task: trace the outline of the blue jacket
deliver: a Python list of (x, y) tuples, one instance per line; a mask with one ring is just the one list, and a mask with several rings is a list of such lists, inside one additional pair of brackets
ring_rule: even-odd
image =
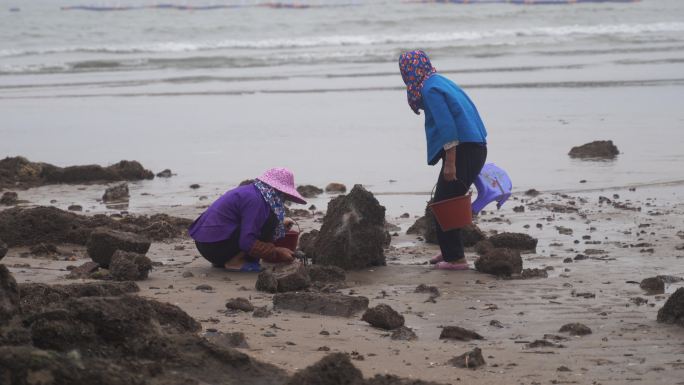
[(423, 105), (425, 114), (425, 129), (427, 144), (427, 159), (429, 165), (434, 165), (439, 161), (444, 145), (452, 141), (465, 142), (486, 143), (487, 132), (475, 106), (465, 92), (453, 82), (445, 77), (436, 74), (425, 80), (422, 90)]

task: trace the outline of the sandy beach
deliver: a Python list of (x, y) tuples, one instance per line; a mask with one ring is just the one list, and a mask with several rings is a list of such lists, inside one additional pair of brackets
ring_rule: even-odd
[[(684, 228), (681, 183), (568, 193), (545, 193), (533, 198), (517, 193), (501, 211), (490, 211), (478, 218), (477, 223), (484, 232), (521, 231), (539, 239), (536, 252), (523, 254), (524, 267), (548, 269), (548, 279), (502, 279), (475, 271), (451, 272), (434, 271), (425, 261), (439, 249), (404, 232), (421, 212), (410, 213), (410, 218), (388, 217), (387, 221), (401, 227), (386, 253), (389, 265), (348, 272), (346, 287), (339, 292), (369, 297), (371, 307), (384, 302), (401, 313), (419, 338), (413, 341), (396, 341), (389, 338), (389, 332), (371, 327), (357, 315), (347, 318), (277, 310), (267, 318), (255, 318), (248, 312), (226, 312), (225, 302), (234, 297), (245, 297), (255, 305), (273, 309), (272, 295), (255, 290), (256, 274), (232, 273), (213, 268), (195, 251), (193, 241), (184, 237), (153, 244), (147, 255), (156, 263), (148, 279), (138, 282), (141, 296), (177, 305), (202, 324), (202, 332), (244, 332), (248, 346), (239, 350), (293, 373), (316, 362), (329, 352), (346, 352), (366, 376), (387, 373), (450, 384), (539, 383), (617, 384), (634, 383), (681, 384), (682, 327), (656, 323), (656, 314), (684, 276)], [(69, 267), (90, 260), (83, 246), (59, 245), (60, 255), (34, 256), (24, 248), (12, 248), (3, 261), (19, 282), (66, 284), (75, 282), (65, 279)], [(54, 196), (55, 191), (70, 191), (80, 197), (95, 194), (102, 186), (46, 186), (22, 192), (23, 199), (40, 201)], [(475, 347), (482, 349), (487, 365), (475, 370), (454, 368), (446, 361)], [(439, 340), (440, 328), (450, 325), (461, 326), (481, 334), (485, 339), (471, 342)], [(650, 295), (638, 287), (642, 279), (658, 275), (674, 276), (663, 295)], [(558, 331), (561, 325), (578, 321), (593, 330), (588, 336), (573, 336)], [(202, 203), (165, 210), (168, 214), (193, 218), (202, 211)], [(298, 218), (304, 232), (320, 227), (321, 213), (311, 218)], [(420, 283), (437, 287), (440, 295), (430, 302), (428, 294), (414, 292)], [(545, 339), (556, 346), (529, 347), (530, 343)], [(212, 290), (195, 290), (201, 284), (211, 285)], [(558, 207), (577, 208), (571, 212), (560, 213)], [(512, 207), (525, 206), (525, 212), (513, 212)], [(607, 197), (612, 203), (599, 203), (599, 197)], [(467, 253), (472, 262), (478, 256)]]

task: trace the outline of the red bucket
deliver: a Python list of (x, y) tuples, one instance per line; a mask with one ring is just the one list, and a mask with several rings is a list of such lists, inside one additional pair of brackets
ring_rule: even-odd
[(282, 247), (287, 248), (293, 251), (295, 251), (297, 247), (298, 243), (299, 232), (291, 230), (286, 232), (284, 237), (277, 240), (274, 243), (276, 247)]
[(440, 201), (429, 205), (439, 224), (442, 230), (445, 231), (462, 228), (472, 223), (472, 216), (471, 193), (466, 194), (466, 195)]

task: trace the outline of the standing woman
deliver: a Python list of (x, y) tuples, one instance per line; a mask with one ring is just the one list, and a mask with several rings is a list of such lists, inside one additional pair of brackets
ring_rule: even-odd
[[(421, 108), (425, 113), (425, 131), (427, 143), (427, 160), (429, 165), (435, 165), (442, 159), (441, 169), (436, 186), (434, 198), (435, 202), (465, 195), (483, 167), (487, 154), (486, 140), (487, 132), (474, 104), (462, 89), (449, 79), (437, 73), (426, 54), (420, 50), (401, 53), (399, 60), (400, 73), (407, 88), (408, 105), (419, 116)], [(441, 253), (430, 260), (438, 269), (451, 270), (467, 270), (468, 266), (465, 256), (461, 229), (443, 231), (437, 222), (437, 236)]]
[(260, 261), (272, 263), (290, 263), (294, 260), (293, 251), (283, 247), (276, 247), (273, 242), (285, 236), (287, 227), (291, 226), (291, 219), (285, 217), (284, 201), (289, 201), (301, 204), (307, 203), (296, 190), (292, 172), (284, 168), (273, 168), (265, 172), (251, 183), (229, 190), (214, 202), (189, 228), (189, 234), (195, 241), (196, 246), (201, 255), (215, 266), (234, 271), (257, 271), (261, 270)]

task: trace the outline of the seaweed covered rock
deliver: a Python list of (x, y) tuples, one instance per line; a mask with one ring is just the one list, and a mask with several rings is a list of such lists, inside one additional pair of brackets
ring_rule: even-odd
[(427, 203), (424, 214), (425, 215), (416, 220), (414, 224), (407, 230), (406, 234), (412, 234), (419, 235), (423, 237), (426, 243), (436, 244), (438, 243), (436, 230), (437, 226), (434, 215), (429, 207), (431, 201)]
[(9, 271), (4, 265), (0, 265), (0, 326), (1, 326), (10, 320), (15, 314), (19, 312), (20, 304), (19, 292), (16, 281)]
[(375, 327), (388, 330), (396, 329), (404, 325), (404, 317), (388, 305), (384, 304), (380, 304), (372, 308), (370, 308), (362, 315), (362, 320)]
[(316, 264), (336, 266), (345, 269), (357, 269), (385, 264), (384, 246), (387, 240), (384, 228), (385, 220), (385, 208), (381, 206), (372, 194), (360, 185), (355, 185), (349, 194), (340, 196), (329, 201), (328, 208), (314, 246), (314, 259)]
[(89, 165), (60, 167), (45, 163), (31, 162), (23, 157), (8, 157), (0, 161), (0, 186), (17, 186), (21, 188), (33, 187), (48, 184), (55, 184), (64, 183), (71, 184), (120, 181), (132, 181), (155, 178), (151, 170), (146, 170), (139, 162), (123, 160), (115, 164), (105, 167), (97, 165)]
[(568, 154), (571, 158), (596, 159), (614, 159), (619, 153), (617, 146), (610, 140), (605, 141), (595, 141), (579, 146), (573, 147)]
[(129, 215), (120, 220), (116, 220), (101, 214), (90, 216), (81, 215), (59, 209), (55, 207), (42, 206), (29, 208), (16, 207), (0, 211), (0, 236), (10, 247), (19, 246), (29, 246), (42, 243), (51, 243), (55, 244), (68, 243), (86, 245), (92, 232), (98, 228), (104, 228), (141, 234), (155, 240), (161, 240), (182, 235), (192, 221), (187, 219), (174, 217), (163, 214), (158, 214), (150, 216), (137, 216)]
[(280, 292), (285, 292), (301, 290), (308, 288), (311, 283), (306, 266), (297, 262), (287, 265), (282, 265), (264, 266), (264, 270), (259, 273), (255, 286), (257, 290), (271, 293)]
[(4, 258), (8, 251), (8, 247), (7, 244), (2, 241), (2, 239), (0, 239), (0, 260), (2, 260)]
[(657, 318), (658, 322), (678, 325), (684, 327), (684, 288), (680, 287), (671, 295), (663, 306), (658, 312)]
[(475, 268), (481, 272), (498, 276), (511, 277), (509, 276), (521, 274), (523, 262), (519, 252), (516, 250), (500, 248), (496, 248), (490, 250), (479, 258), (475, 263)]
[(293, 292), (289, 293), (278, 293), (273, 298), (274, 309), (289, 310), (301, 312), (332, 316), (349, 317), (367, 309), (369, 302), (368, 298), (360, 296), (353, 296), (341, 294), (311, 293), (307, 292)]
[(112, 278), (117, 281), (130, 281), (143, 280), (147, 278), (150, 270), (152, 269), (152, 263), (150, 259), (144, 255), (132, 252), (118, 250), (112, 255), (109, 267), (109, 271)]
[(102, 201), (106, 203), (126, 201), (130, 198), (128, 184), (126, 183), (121, 183), (110, 187), (108, 187), (102, 197)]
[(306, 368), (295, 373), (285, 385), (363, 385), (363, 376), (361, 371), (352, 364), (349, 356), (343, 353), (334, 353), (326, 356), (318, 362)]
[(519, 233), (505, 232), (503, 233), (495, 234), (488, 239), (495, 248), (505, 248), (519, 250), (535, 250), (538, 242), (538, 240), (525, 233)]
[(94, 230), (91, 234), (87, 244), (87, 252), (91, 259), (103, 267), (107, 267), (111, 264), (112, 257), (117, 250), (139, 253), (143, 255), (147, 253), (151, 244), (150, 240), (137, 234), (103, 228)]

